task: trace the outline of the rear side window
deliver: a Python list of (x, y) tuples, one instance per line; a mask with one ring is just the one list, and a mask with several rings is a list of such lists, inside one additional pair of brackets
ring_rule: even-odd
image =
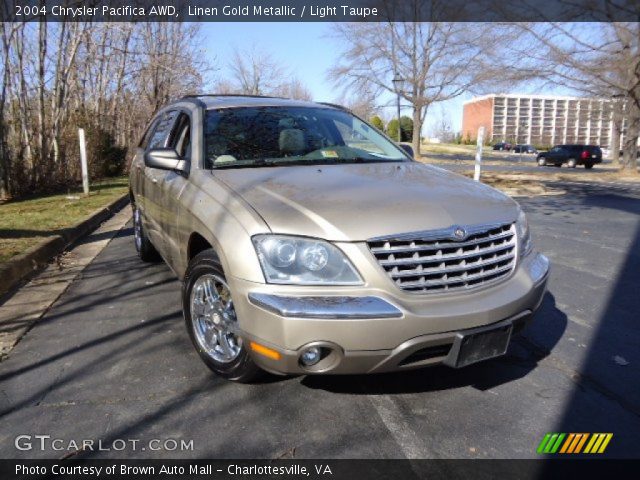
[(178, 112), (174, 110), (165, 113), (160, 116), (156, 126), (155, 127), (148, 143), (148, 149), (162, 148), (166, 147), (168, 138), (175, 120)]

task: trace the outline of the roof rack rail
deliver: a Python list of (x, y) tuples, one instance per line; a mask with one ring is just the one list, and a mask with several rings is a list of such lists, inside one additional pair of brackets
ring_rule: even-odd
[(343, 110), (348, 112), (352, 112), (351, 111), (349, 108), (342, 105), (329, 102), (316, 102), (323, 105), (329, 106)]
[(181, 98), (187, 98), (210, 97), (238, 97), (259, 98), (286, 98), (282, 97), (267, 95), (262, 95), (240, 94), (219, 94), (213, 93), (211, 94), (190, 94), (182, 96)]

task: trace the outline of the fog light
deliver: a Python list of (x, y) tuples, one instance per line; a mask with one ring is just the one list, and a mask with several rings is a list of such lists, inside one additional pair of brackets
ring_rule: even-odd
[(302, 364), (306, 366), (310, 366), (314, 365), (320, 361), (321, 357), (321, 349), (318, 347), (310, 347), (304, 350), (300, 358)]

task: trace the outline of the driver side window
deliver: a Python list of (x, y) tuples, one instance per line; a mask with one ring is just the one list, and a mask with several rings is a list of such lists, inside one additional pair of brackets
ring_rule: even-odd
[(156, 124), (148, 142), (147, 149), (163, 148), (167, 147), (167, 138), (178, 112), (174, 110), (165, 113), (160, 116)]

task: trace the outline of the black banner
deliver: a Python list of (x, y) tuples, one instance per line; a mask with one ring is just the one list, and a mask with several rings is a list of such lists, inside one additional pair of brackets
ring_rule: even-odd
[(617, 480), (637, 477), (640, 460), (612, 460), (580, 459), (562, 460), (558, 459), (532, 460), (294, 460), (92, 460), (67, 459), (63, 460), (0, 460), (0, 476), (3, 480), (24, 479), (55, 479), (76, 480), (99, 479), (162, 479), (171, 480), (204, 478), (229, 479), (247, 478), (310, 479), (360, 480), (395, 479), (412, 479), (451, 480), (461, 478), (478, 480), (509, 479), (532, 479), (607, 478), (612, 475)]
[(0, 12), (0, 21), (71, 21), (116, 22), (125, 21), (154, 22), (348, 22), (433, 21), (482, 22), (587, 22), (640, 21), (640, 2), (635, 0), (284, 0), (4, 0)]

